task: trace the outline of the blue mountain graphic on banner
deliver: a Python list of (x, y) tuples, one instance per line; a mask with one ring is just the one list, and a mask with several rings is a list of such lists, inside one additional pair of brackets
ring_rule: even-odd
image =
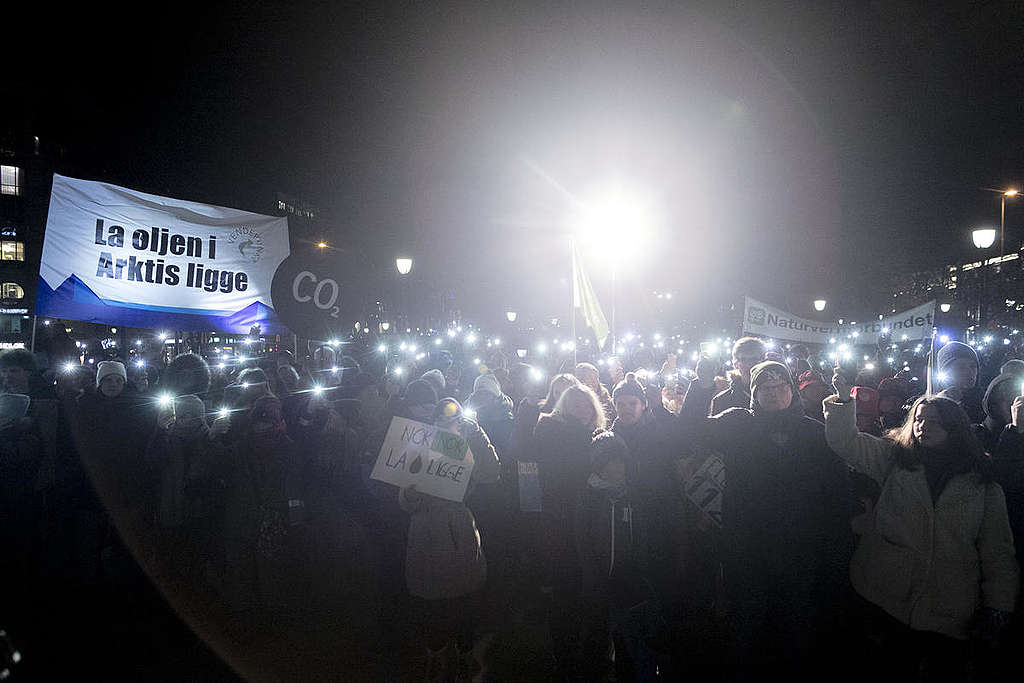
[(236, 312), (204, 311), (166, 307), (143, 306), (126, 302), (108, 302), (101, 299), (73, 273), (54, 289), (40, 276), (35, 311), (38, 316), (49, 317), (112, 325), (153, 329), (159, 328), (192, 331), (208, 330), (240, 334), (247, 334), (253, 325), (259, 325), (263, 334), (286, 334), (290, 332), (280, 321), (272, 308), (257, 300)]

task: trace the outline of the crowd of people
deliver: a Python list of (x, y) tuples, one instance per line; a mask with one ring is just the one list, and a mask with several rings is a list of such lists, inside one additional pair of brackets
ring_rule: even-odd
[[(650, 346), (608, 360), (553, 354), (532, 366), (493, 347), (482, 360), (455, 343), (439, 345), (396, 369), (380, 340), (357, 335), (338, 344), (313, 347), (305, 358), (283, 350), (228, 362), (187, 351), (164, 364), (157, 356), (118, 357), (114, 347), (97, 363), (15, 349), (0, 353), (0, 488), (5, 628), (16, 634), (76, 637), (51, 622), (78, 609), (77, 634), (113, 600), (144, 607), (165, 599), (216, 652), (246, 677), (297, 678), (320, 656), (325, 676), (348, 680), (709, 680), (748, 680), (768, 676), (934, 680), (1007, 680), (1018, 675), (1024, 625), (1015, 619), (1021, 576), (1013, 539), (1024, 532), (1024, 364), (1012, 343), (986, 352), (954, 340), (930, 355), (881, 343), (863, 356), (799, 344), (778, 350), (751, 336), (736, 340), (727, 359), (704, 351), (691, 366)], [(428, 423), (461, 437), (473, 453), (474, 465), (464, 501), (451, 501), (370, 478), (393, 417)], [(132, 642), (160, 641), (161, 633), (146, 633)]]

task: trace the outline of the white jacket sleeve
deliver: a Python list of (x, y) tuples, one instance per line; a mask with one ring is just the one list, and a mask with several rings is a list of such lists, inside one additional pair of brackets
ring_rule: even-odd
[(893, 444), (891, 441), (861, 432), (857, 429), (855, 402), (837, 403), (838, 395), (833, 395), (822, 401), (826, 428), (825, 432), (826, 440), (830, 448), (851, 467), (882, 485), (894, 466)]

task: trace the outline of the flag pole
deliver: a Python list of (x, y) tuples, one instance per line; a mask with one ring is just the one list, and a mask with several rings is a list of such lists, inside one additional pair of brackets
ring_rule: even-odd
[(578, 361), (577, 348), (576, 313), (575, 314), (578, 282), (576, 255), (576, 250), (574, 240), (570, 236), (570, 245), (572, 269), (572, 284), (570, 288), (570, 307), (572, 338), (573, 360), (574, 371)]

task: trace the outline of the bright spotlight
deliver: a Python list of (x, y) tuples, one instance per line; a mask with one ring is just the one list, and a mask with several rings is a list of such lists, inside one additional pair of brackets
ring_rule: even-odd
[(140, 359), (134, 362), (135, 367), (140, 368), (144, 368), (145, 366), (145, 361)]
[(224, 418), (222, 417), (227, 417), (229, 414), (229, 409), (226, 407), (221, 407), (218, 411), (218, 416)]
[(64, 372), (69, 373), (75, 370), (76, 366), (76, 364), (71, 362), (68, 362), (64, 364), (63, 368)]
[(164, 393), (158, 396), (157, 400), (159, 407), (166, 407), (172, 404), (173, 397), (169, 394)]
[(383, 353), (387, 351), (387, 349), (386, 345), (382, 344), (378, 346), (378, 352)]
[[(620, 186), (615, 186), (593, 195), (593, 199), (582, 202), (575, 214), (571, 218), (571, 229), (580, 244), (601, 246), (600, 252), (614, 258), (619, 258), (623, 255), (621, 247), (630, 244), (639, 246), (645, 234), (649, 232), (652, 220), (649, 204), (634, 190)], [(617, 244), (616, 249), (604, 249), (607, 244)], [(631, 238), (625, 241), (620, 238), (627, 233)]]
[(395, 367), (394, 369), (394, 373), (397, 377), (402, 375), (404, 371), (402, 367)]
[(434, 339), (434, 345), (437, 346), (441, 345), (442, 341), (440, 337)]
[(318, 396), (322, 394), (323, 392), (323, 387), (319, 385), (315, 385), (312, 387), (312, 391), (314, 395), (314, 396)]

